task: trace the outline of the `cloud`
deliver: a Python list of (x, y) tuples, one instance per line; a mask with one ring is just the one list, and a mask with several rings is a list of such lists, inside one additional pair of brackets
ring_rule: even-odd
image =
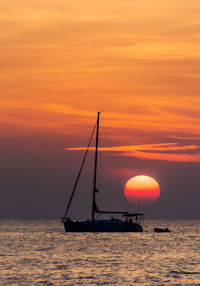
[[(194, 150), (199, 148), (199, 146), (195, 145), (181, 146), (177, 143), (161, 143), (159, 144), (153, 144), (135, 145), (122, 146), (108, 147), (100, 147), (99, 150), (104, 151), (122, 152), (131, 151), (142, 151), (140, 150), (149, 151), (171, 151), (190, 150)], [(84, 150), (87, 148), (85, 147), (77, 147), (73, 148), (67, 148), (64, 150)], [(95, 150), (94, 146), (89, 149), (94, 150)]]
[(181, 1), (182, 13), (179, 4), (166, 1), (163, 10), (163, 3), (154, 0), (146, 1), (118, 1), (114, 6), (112, 1), (101, 1), (94, 4), (90, 1), (58, 1), (48, 0), (48, 8), (45, 1), (29, 1), (21, 0), (20, 3), (7, 3), (2, 6), (0, 23), (3, 28), (0, 37), (0, 57), (1, 67), (0, 92), (2, 99), (0, 110), (0, 123), (23, 129), (46, 130), (50, 129), (54, 132), (85, 134), (95, 120), (97, 110), (104, 110), (105, 125), (117, 134), (121, 142), (115, 144), (122, 145), (131, 142), (142, 144), (152, 142), (152, 136), (158, 136), (159, 143), (170, 134), (176, 135), (187, 134), (189, 138), (192, 134), (199, 136), (200, 112), (199, 88), (200, 60), (198, 30), (200, 26), (199, 14), (200, 4), (195, 1), (191, 3), (185, 0)]
[(188, 154), (168, 153), (159, 153), (153, 152), (155, 153), (150, 152), (146, 152), (134, 151), (132, 154), (128, 153), (124, 153), (123, 156), (131, 156), (136, 157), (141, 159), (158, 160), (163, 161), (182, 162), (200, 162), (200, 153), (192, 154)]
[[(200, 162), (200, 146), (196, 145), (181, 145), (177, 143), (162, 143), (158, 144), (154, 144), (136, 145), (123, 146), (107, 147), (100, 147), (99, 150), (105, 152), (118, 152), (120, 156), (135, 157), (143, 159), (158, 160), (166, 161), (193, 162)], [(65, 148), (66, 151), (75, 151), (86, 150), (86, 147), (75, 147), (71, 148)], [(91, 146), (90, 150), (95, 150), (95, 148)], [(192, 151), (195, 153), (188, 153)]]
[(170, 138), (182, 140), (200, 140), (200, 137), (196, 137), (195, 135), (193, 136), (183, 136), (173, 135), (169, 135)]

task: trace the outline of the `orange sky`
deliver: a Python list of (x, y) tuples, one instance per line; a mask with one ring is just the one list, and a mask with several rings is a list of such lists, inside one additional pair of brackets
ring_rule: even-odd
[[(199, 94), (200, 80), (200, 1), (172, 0), (118, 1), (82, 1), (22, 0), (4, 1), (0, 0), (0, 24), (1, 28), (0, 39), (0, 110), (1, 136), (35, 133), (65, 134), (69, 135), (80, 134), (80, 138), (88, 138), (97, 112), (103, 110), (103, 123), (107, 129), (112, 131), (116, 146), (174, 143), (181, 148), (172, 150), (144, 150), (138, 149), (131, 153), (126, 149), (124, 155), (173, 161), (200, 161), (198, 142), (200, 135), (200, 98)], [(80, 140), (75, 147), (83, 145)], [(196, 146), (192, 152), (190, 146)]]

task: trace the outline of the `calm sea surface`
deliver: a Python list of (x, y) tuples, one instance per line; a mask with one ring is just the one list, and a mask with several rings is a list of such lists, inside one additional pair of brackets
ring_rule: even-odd
[[(0, 223), (0, 285), (112, 285), (200, 285), (200, 221), (196, 220), (188, 221), (183, 220), (159, 221), (145, 221), (143, 233), (89, 233), (81, 234), (65, 233), (63, 226), (59, 221), (51, 220), (2, 220)], [(169, 227), (173, 232), (171, 233), (153, 233), (153, 227)]]

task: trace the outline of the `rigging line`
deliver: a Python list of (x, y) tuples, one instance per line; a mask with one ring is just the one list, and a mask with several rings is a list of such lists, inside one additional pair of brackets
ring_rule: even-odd
[[(102, 151), (99, 151), (99, 167), (98, 171), (99, 177), (98, 194), (97, 197), (101, 197), (102, 186), (103, 176), (102, 178), (103, 173), (102, 169), (103, 163)], [(102, 136), (100, 136), (99, 139), (99, 147), (101, 148), (103, 146), (102, 141)], [(101, 210), (102, 204), (101, 200), (98, 200), (98, 205)], [(101, 126), (102, 128), (102, 123)], [(98, 216), (99, 218), (99, 215)]]
[[(112, 168), (113, 166), (114, 172), (115, 174), (120, 188), (123, 193), (123, 187), (121, 181), (121, 180), (118, 169), (116, 165), (116, 163), (113, 156), (112, 155), (111, 151), (108, 151), (108, 153), (111, 158), (112, 164)], [(109, 144), (108, 145), (109, 147)]]
[[(112, 156), (112, 152), (111, 151), (107, 151), (110, 156), (112, 161), (112, 165), (116, 175), (118, 182), (118, 183), (120, 187), (122, 192), (123, 192), (123, 185), (121, 181), (120, 174), (119, 176), (119, 171), (117, 167), (116, 161), (114, 160), (114, 156)], [(103, 125), (104, 132), (105, 130), (104, 134), (106, 135), (105, 138), (107, 142), (106, 142), (108, 146), (111, 146), (110, 141), (111, 141), (107, 132), (106, 128)]]
[[(102, 177), (102, 154), (103, 153), (99, 152), (99, 191), (101, 191)], [(99, 140), (99, 147), (103, 146), (102, 145), (101, 142), (101, 137)]]
[(84, 216), (88, 217), (88, 212), (81, 208), (77, 206), (73, 206), (73, 210), (70, 210), (70, 216), (74, 218), (76, 218), (76, 215), (77, 213), (81, 215), (79, 216)]
[(70, 206), (72, 200), (77, 186), (82, 170), (86, 159), (89, 148), (94, 134), (94, 132), (96, 128), (97, 123), (96, 122), (92, 132), (87, 148), (82, 162), (81, 167), (78, 174), (73, 190), (69, 201), (64, 215), (63, 219), (65, 219)]
[[(112, 157), (112, 153), (113, 152), (109, 151), (108, 152), (110, 156), (112, 161), (112, 165), (116, 175), (116, 177), (122, 193), (124, 194), (124, 190), (122, 182), (122, 179), (119, 173), (120, 173), (118, 168), (117, 166), (116, 159), (113, 155)], [(108, 144), (112, 141), (111, 140), (107, 131), (105, 127), (105, 125), (104, 127), (102, 123), (103, 130), (105, 135), (105, 138), (107, 142), (106, 142), (108, 146), (111, 146), (111, 144)], [(124, 196), (125, 195), (122, 195), (124, 203), (125, 203), (126, 206), (127, 202)], [(135, 212), (135, 208), (133, 205), (133, 209)]]

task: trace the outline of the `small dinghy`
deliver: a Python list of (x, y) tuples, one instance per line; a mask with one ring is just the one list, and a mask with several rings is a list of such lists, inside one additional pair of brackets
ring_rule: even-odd
[(154, 232), (160, 233), (161, 232), (172, 232), (167, 228), (154, 228)]

